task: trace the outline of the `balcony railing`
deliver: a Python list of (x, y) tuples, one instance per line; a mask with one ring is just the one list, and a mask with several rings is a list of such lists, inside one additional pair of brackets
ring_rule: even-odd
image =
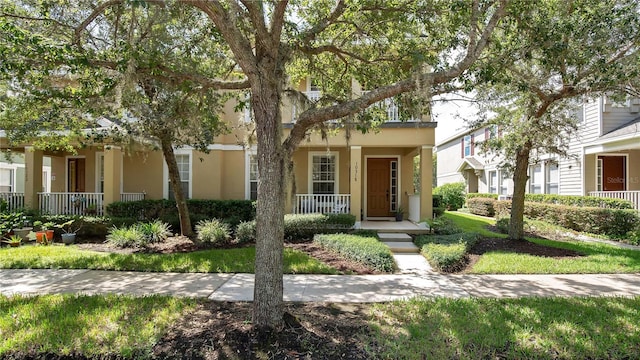
[(636, 210), (640, 211), (640, 191), (596, 191), (592, 192), (589, 192), (589, 195), (598, 197), (613, 198), (627, 200), (633, 203)]
[(9, 211), (13, 211), (24, 208), (24, 193), (12, 192), (2, 192), (0, 195), (0, 200), (6, 203), (7, 209)]
[[(79, 193), (75, 192), (52, 192), (50, 193), (38, 193), (39, 209), (41, 213), (55, 215), (96, 215), (100, 216), (104, 215), (104, 193), (89, 193), (85, 192)], [(145, 197), (145, 193), (122, 193), (120, 197), (120, 201), (130, 201), (143, 200)]]
[(293, 212), (298, 214), (319, 213), (342, 213), (346, 214), (350, 212), (350, 194), (297, 194), (293, 210)]

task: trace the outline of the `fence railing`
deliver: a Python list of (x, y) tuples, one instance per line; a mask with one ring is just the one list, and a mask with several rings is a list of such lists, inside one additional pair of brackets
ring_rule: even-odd
[(613, 198), (627, 200), (633, 203), (636, 210), (640, 211), (640, 191), (596, 191), (592, 192), (589, 192), (589, 195), (598, 197)]
[(297, 194), (293, 212), (298, 214), (317, 213), (350, 213), (350, 194)]
[[(49, 193), (38, 193), (39, 211), (44, 214), (57, 215), (95, 215), (100, 216), (104, 215), (104, 193), (89, 193), (85, 192), (79, 193), (75, 192), (51, 192)], [(131, 201), (144, 200), (146, 193), (121, 193), (120, 201)]]
[(7, 211), (13, 211), (24, 208), (24, 193), (12, 192), (0, 192), (0, 200), (6, 203)]

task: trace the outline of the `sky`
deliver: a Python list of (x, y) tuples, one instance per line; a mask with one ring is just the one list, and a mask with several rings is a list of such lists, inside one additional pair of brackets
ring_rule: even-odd
[(456, 100), (450, 96), (444, 99), (447, 101), (435, 101), (432, 107), (432, 121), (439, 122), (435, 132), (436, 140), (436, 144), (438, 144), (444, 140), (459, 133), (466, 128), (465, 120), (473, 120), (477, 109), (475, 105), (467, 101)]

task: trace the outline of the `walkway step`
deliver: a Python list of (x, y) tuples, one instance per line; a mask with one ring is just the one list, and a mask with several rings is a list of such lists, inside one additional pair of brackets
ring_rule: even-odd
[(412, 242), (412, 237), (405, 233), (378, 233), (378, 236), (381, 241), (386, 242)]
[(393, 241), (391, 242), (383, 241), (383, 243), (387, 245), (393, 253), (419, 253), (419, 249), (412, 243), (414, 242), (397, 242)]

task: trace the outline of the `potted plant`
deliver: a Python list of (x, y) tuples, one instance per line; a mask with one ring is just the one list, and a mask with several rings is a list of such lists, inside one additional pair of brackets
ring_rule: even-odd
[(395, 213), (395, 217), (397, 222), (403, 221), (404, 216), (405, 212), (404, 208), (402, 206), (398, 206), (396, 211)]
[(46, 222), (44, 223), (40, 221), (37, 221), (33, 224), (40, 227), (40, 230), (36, 232), (36, 239), (37, 243), (46, 245), (53, 241), (54, 233), (53, 227), (55, 226), (53, 222)]
[(12, 247), (16, 247), (20, 246), (23, 238), (17, 235), (13, 235), (2, 242), (4, 242), (8, 244)]
[(33, 227), (31, 227), (31, 223), (27, 216), (22, 216), (21, 220), (15, 222), (12, 227), (13, 227), (13, 233), (18, 236), (23, 240), (28, 240), (28, 235), (33, 229)]
[(76, 227), (73, 226), (76, 220), (72, 219), (64, 223), (55, 226), (59, 228), (64, 232), (61, 234), (62, 242), (66, 245), (73, 244), (75, 241), (77, 231), (79, 231), (82, 226), (82, 224)]

